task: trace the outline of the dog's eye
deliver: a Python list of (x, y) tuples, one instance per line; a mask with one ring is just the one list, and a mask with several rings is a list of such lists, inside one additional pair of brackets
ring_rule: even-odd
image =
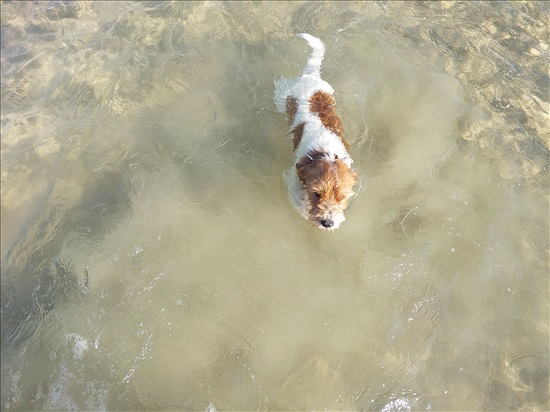
[(322, 198), (321, 197), (321, 193), (317, 192), (315, 192), (313, 193), (315, 198), (318, 199)]

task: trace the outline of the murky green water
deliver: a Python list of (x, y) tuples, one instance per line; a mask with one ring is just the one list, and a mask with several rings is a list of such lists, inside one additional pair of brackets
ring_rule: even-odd
[[(1, 9), (2, 118), (1, 163), (2, 258), (1, 401), (2, 410), (371, 410), (382, 411), (549, 410), (549, 70), (549, 5), (543, 2), (264, 2), (2, 2)], [(332, 234), (317, 231), (295, 213), (288, 201), (282, 174), (293, 161), (285, 118), (273, 104), (274, 78), (299, 74), (310, 50), (294, 33), (305, 31), (321, 37), (328, 47), (321, 73), (333, 87), (362, 184), (342, 228)]]

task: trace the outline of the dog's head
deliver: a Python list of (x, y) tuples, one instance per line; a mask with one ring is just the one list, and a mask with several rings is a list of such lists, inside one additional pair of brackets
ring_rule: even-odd
[(297, 174), (307, 193), (309, 218), (318, 228), (325, 230), (335, 230), (345, 219), (344, 212), (348, 206), (348, 201), (353, 194), (353, 187), (357, 179), (357, 174), (341, 159), (320, 151), (309, 153), (296, 164)]

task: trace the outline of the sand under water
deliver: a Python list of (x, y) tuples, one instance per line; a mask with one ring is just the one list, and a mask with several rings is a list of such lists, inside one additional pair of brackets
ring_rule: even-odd
[[(549, 142), (548, 2), (74, 2), (46, 1), (1, 3), (1, 210), (2, 214), (1, 275), (1, 405), (3, 410), (356, 410), (399, 411), (424, 410), (549, 410)], [(274, 110), (274, 79), (298, 75), (310, 50), (294, 33), (313, 33), (327, 44), (322, 76), (331, 84), (361, 183), (342, 227), (330, 235), (317, 230), (296, 214), (288, 200), (282, 175), (292, 162), (292, 144), (284, 115)]]

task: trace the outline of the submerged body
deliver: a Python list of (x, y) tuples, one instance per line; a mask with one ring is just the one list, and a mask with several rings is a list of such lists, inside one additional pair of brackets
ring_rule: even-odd
[(296, 210), (305, 218), (315, 224), (318, 228), (332, 230), (338, 228), (345, 219), (344, 212), (352, 195), (357, 176), (351, 167), (352, 160), (348, 152), (348, 145), (344, 139), (341, 122), (335, 111), (335, 103), (332, 96), (334, 92), (333, 88), (320, 77), (320, 69), (325, 49), (323, 43), (317, 38), (305, 33), (297, 35), (306, 40), (312, 48), (312, 53), (300, 77), (291, 79), (276, 80), (275, 101), (278, 111), (287, 113), (294, 144), (295, 164), (285, 175), (291, 201)]

